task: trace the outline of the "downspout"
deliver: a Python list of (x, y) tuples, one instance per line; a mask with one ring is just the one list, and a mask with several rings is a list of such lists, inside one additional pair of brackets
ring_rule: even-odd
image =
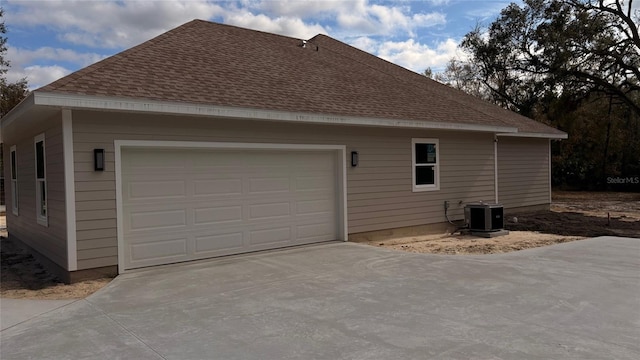
[(551, 207), (552, 199), (552, 148), (551, 144), (552, 140), (550, 138), (548, 142), (549, 143), (548, 148), (548, 174), (549, 194), (549, 204)]
[(498, 137), (495, 133), (494, 136), (494, 185), (495, 199), (495, 203), (497, 204), (499, 203), (498, 190)]

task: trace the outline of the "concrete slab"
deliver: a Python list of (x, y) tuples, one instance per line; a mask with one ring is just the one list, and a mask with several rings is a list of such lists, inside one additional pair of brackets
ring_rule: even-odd
[(508, 235), (510, 231), (506, 230), (498, 230), (496, 231), (471, 231), (471, 235), (474, 236), (486, 238), (491, 238)]
[(603, 237), (501, 255), (463, 256), (413, 254), (349, 243), (336, 243), (149, 270), (119, 276), (109, 285), (90, 297), (1, 331), (0, 358), (23, 359), (38, 358), (243, 359), (284, 359), (317, 358), (344, 359), (448, 359), (489, 358), (493, 359), (592, 358), (637, 359), (640, 352), (640, 239)]
[(74, 302), (78, 300), (75, 299), (71, 300), (30, 300), (14, 299), (0, 298), (0, 330), (4, 330), (15, 325)]

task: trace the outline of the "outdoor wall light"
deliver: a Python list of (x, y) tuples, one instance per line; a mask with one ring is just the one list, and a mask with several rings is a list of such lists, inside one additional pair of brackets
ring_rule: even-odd
[(104, 171), (105, 163), (105, 150), (103, 149), (94, 149), (94, 170), (97, 171)]
[(359, 158), (358, 158), (359, 156), (357, 151), (352, 151), (351, 154), (351, 166), (354, 167), (358, 166)]

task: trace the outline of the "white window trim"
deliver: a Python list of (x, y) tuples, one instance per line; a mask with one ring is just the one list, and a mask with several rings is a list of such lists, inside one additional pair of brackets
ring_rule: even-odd
[(17, 156), (16, 145), (10, 147), (10, 155), (9, 159), (10, 173), (10, 182), (12, 205), (12, 213), (17, 216), (19, 215), (18, 180), (18, 175)]
[[(439, 169), (440, 161), (441, 153), (440, 155), (439, 139), (431, 138), (413, 138), (411, 143), (412, 161), (412, 192), (435, 191), (440, 190), (440, 173)], [(435, 172), (434, 180), (434, 184), (422, 185), (416, 185), (416, 156), (415, 145), (422, 143), (435, 144), (436, 148), (436, 160), (435, 164), (429, 164), (434, 166)]]
[[(36, 199), (36, 217), (37, 223), (43, 226), (48, 226), (48, 203), (47, 205), (48, 193), (46, 175), (46, 148), (45, 137), (44, 133), (34, 137), (34, 171)], [(37, 178), (37, 156), (36, 145), (38, 142), (42, 142), (43, 150), (43, 156), (44, 178)], [(45, 197), (44, 201), (45, 205), (45, 216), (41, 216), (42, 210), (42, 206), (41, 208), (42, 200), (42, 195), (40, 191), (41, 187), (41, 183), (44, 183), (45, 191)]]

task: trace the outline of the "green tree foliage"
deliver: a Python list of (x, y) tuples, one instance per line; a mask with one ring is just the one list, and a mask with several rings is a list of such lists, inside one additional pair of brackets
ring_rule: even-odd
[[(545, 123), (556, 126), (569, 133), (570, 139), (554, 144), (554, 181), (559, 185), (581, 188), (606, 187), (608, 177), (640, 176), (640, 140), (638, 136), (640, 125), (640, 38), (638, 34), (639, 14), (632, 11), (632, 1), (578, 0), (525, 0), (523, 7), (513, 3), (503, 10), (499, 18), (486, 29), (477, 28), (465, 36), (461, 46), (471, 54), (470, 61), (457, 67), (469, 67), (473, 76), (462, 76), (465, 91), (476, 82), (483, 85), (479, 95), (495, 103)], [(446, 83), (456, 85), (448, 78)], [(444, 71), (446, 75), (457, 71)]]
[[(7, 82), (6, 75), (10, 65), (9, 61), (4, 58), (7, 50), (6, 45), (7, 39), (5, 35), (6, 31), (4, 20), (0, 20), (0, 118), (5, 115), (23, 99), (28, 93), (28, 88), (26, 79), (22, 79), (14, 83)], [(0, 8), (0, 19), (3, 19), (4, 12), (2, 8)]]

